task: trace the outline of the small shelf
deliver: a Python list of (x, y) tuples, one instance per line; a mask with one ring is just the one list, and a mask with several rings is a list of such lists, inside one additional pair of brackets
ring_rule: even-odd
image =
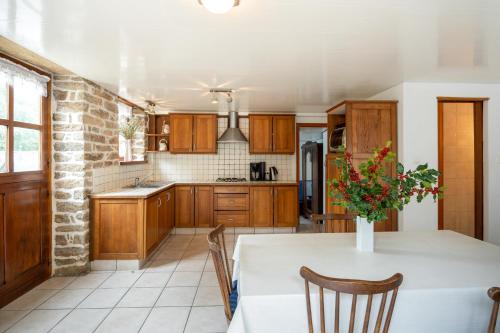
[(146, 134), (147, 136), (158, 137), (167, 137), (170, 135), (168, 134)]
[[(157, 114), (159, 115), (149, 115), (149, 133), (145, 135), (148, 137), (148, 145), (147, 152), (159, 152), (158, 147), (159, 149), (160, 141), (164, 140), (169, 141), (169, 134), (161, 133), (164, 124), (170, 125), (170, 119), (169, 115)], [(167, 150), (161, 152), (169, 152)]]

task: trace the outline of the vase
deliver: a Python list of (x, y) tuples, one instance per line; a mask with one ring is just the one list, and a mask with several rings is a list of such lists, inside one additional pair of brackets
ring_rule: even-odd
[(125, 148), (124, 157), (124, 161), (131, 161), (132, 159), (132, 141), (131, 139), (127, 139), (125, 142)]
[(356, 219), (356, 244), (358, 251), (367, 252), (373, 252), (374, 248), (374, 222), (369, 223), (367, 219), (359, 216)]

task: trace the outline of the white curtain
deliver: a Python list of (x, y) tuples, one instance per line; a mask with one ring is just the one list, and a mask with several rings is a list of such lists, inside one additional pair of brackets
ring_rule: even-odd
[(48, 77), (40, 74), (34, 71), (28, 69), (4, 58), (0, 58), (0, 82), (8, 82), (9, 84), (13, 84), (15, 78), (16, 84), (25, 84), (36, 88), (40, 95), (46, 97), (47, 95), (47, 82), (51, 79)]

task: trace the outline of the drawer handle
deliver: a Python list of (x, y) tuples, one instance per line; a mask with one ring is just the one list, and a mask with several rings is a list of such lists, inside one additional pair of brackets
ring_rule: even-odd
[(234, 221), (232, 218), (230, 218), (226, 220), (229, 221), (231, 222)]

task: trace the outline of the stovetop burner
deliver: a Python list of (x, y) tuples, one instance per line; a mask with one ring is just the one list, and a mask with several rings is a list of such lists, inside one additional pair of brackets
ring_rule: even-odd
[(241, 178), (229, 177), (225, 177), (223, 178), (218, 178), (217, 177), (216, 182), (245, 182), (248, 180), (245, 178)]

